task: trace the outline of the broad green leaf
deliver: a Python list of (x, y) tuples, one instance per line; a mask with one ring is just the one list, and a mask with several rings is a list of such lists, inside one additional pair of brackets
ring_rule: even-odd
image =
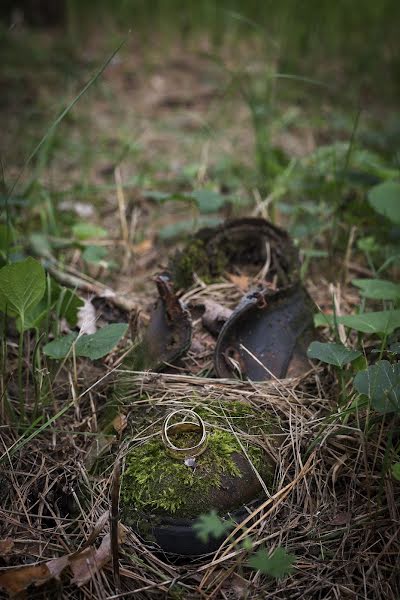
[(374, 408), (378, 412), (383, 413), (400, 412), (400, 363), (392, 364), (386, 360), (382, 360), (371, 366), (366, 370), (359, 372), (354, 379), (354, 386), (359, 393), (369, 397)]
[(75, 238), (82, 241), (90, 239), (102, 238), (107, 236), (108, 232), (103, 228), (99, 226), (89, 223), (78, 223), (73, 226), (72, 231)]
[(375, 211), (384, 216), (396, 224), (400, 224), (400, 182), (394, 181), (387, 181), (385, 182), (373, 187), (368, 194), (368, 198), (369, 204), (373, 207)]
[(75, 352), (76, 356), (86, 357), (92, 360), (96, 360), (103, 357), (109, 353), (126, 333), (128, 326), (126, 323), (109, 324), (91, 335), (82, 335), (78, 337), (76, 333), (63, 336), (51, 342), (44, 347), (44, 353), (52, 358), (59, 359), (65, 358), (69, 353), (74, 342), (75, 342)]
[(86, 247), (82, 254), (82, 258), (87, 262), (96, 264), (104, 260), (108, 253), (107, 249), (101, 246), (91, 245)]
[[(354, 315), (348, 315), (337, 317), (337, 322), (357, 331), (369, 334), (387, 333), (391, 333), (400, 326), (400, 310), (390, 310), (386, 311), (371, 312)], [(314, 318), (314, 322), (317, 327), (322, 326), (334, 326), (334, 317), (330, 314), (323, 314), (319, 313)]]
[(362, 290), (362, 295), (367, 298), (381, 300), (394, 300), (392, 301), (400, 300), (400, 284), (396, 284), (390, 281), (375, 279), (352, 279), (352, 284)]
[(75, 331), (73, 333), (60, 337), (46, 344), (43, 348), (44, 353), (51, 358), (60, 360), (66, 357), (69, 353), (71, 349), (72, 345), (76, 339), (78, 335)]
[(333, 316), (334, 315), (330, 314), (319, 312), (314, 315), (314, 323), (315, 327), (332, 327), (334, 323)]
[(128, 328), (128, 325), (124, 323), (117, 323), (113, 324), (107, 325), (93, 334), (80, 336), (76, 344), (76, 352), (77, 356), (83, 356), (95, 360), (101, 358), (109, 353), (122, 338), (125, 334)]
[(338, 322), (357, 331), (369, 334), (378, 333), (384, 333), (391, 334), (396, 328), (400, 327), (400, 310), (393, 310), (391, 311), (385, 311), (365, 313), (357, 315), (352, 315), (339, 317)]
[(260, 549), (249, 559), (248, 564), (250, 567), (266, 575), (268, 575), (277, 579), (282, 578), (291, 573), (296, 559), (295, 555), (287, 553), (285, 549), (280, 546), (269, 555), (265, 549)]
[(335, 343), (323, 343), (315, 341), (311, 343), (310, 347), (308, 349), (307, 354), (309, 358), (319, 360), (325, 363), (339, 367), (343, 367), (344, 365), (353, 361), (362, 355), (362, 352), (350, 349), (341, 344)]
[(215, 510), (210, 511), (212, 512), (200, 516), (194, 524), (193, 527), (197, 537), (206, 544), (211, 537), (218, 539), (232, 529), (234, 525), (232, 521), (225, 521), (220, 518)]
[(27, 259), (16, 263), (4, 266), (0, 271), (0, 310), (4, 312), (6, 311), (13, 316), (19, 316), (23, 322), (26, 313), (39, 303), (43, 296), (45, 291), (46, 281), (45, 273), (43, 267), (39, 262), (29, 256)]

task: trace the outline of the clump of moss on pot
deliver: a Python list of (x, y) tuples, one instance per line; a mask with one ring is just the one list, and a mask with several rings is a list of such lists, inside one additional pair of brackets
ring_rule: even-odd
[[(235, 460), (235, 455), (243, 453), (234, 435), (226, 431), (214, 430), (209, 435), (207, 450), (196, 459), (196, 468), (193, 470), (187, 467), (181, 460), (173, 458), (167, 453), (161, 439), (152, 440), (143, 445), (134, 447), (127, 455), (121, 490), (121, 507), (124, 516), (124, 506), (128, 513), (133, 510), (186, 517), (191, 517), (208, 510), (213, 490), (220, 488), (222, 475), (240, 478), (241, 472)], [(262, 452), (258, 447), (250, 446), (247, 451), (256, 469), (260, 466), (262, 459)], [(173, 440), (176, 445), (179, 440)]]
[(201, 239), (194, 239), (187, 244), (182, 251), (178, 252), (172, 259), (170, 263), (170, 268), (173, 281), (176, 289), (187, 289), (193, 282), (193, 274), (196, 273), (206, 284), (210, 284), (221, 276), (227, 265), (226, 257), (224, 252), (218, 252), (212, 256), (209, 255), (204, 243)]

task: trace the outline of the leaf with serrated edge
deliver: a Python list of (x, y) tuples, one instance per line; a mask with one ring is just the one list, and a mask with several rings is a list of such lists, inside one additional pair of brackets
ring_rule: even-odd
[(0, 310), (4, 312), (6, 311), (13, 316), (18, 315), (23, 320), (26, 313), (40, 302), (45, 292), (46, 281), (45, 274), (43, 267), (39, 262), (29, 256), (27, 259), (16, 263), (4, 266), (0, 271)]
[(218, 539), (228, 532), (233, 526), (232, 521), (225, 521), (220, 518), (214, 509), (207, 514), (201, 515), (200, 516), (193, 526), (196, 535), (202, 542), (207, 543), (210, 537)]
[(278, 579), (284, 577), (292, 572), (293, 566), (296, 559), (294, 555), (287, 553), (285, 549), (280, 547), (273, 551), (271, 555), (268, 555), (266, 549), (259, 549), (248, 561), (249, 566), (256, 570), (257, 570), (266, 575), (268, 575)]

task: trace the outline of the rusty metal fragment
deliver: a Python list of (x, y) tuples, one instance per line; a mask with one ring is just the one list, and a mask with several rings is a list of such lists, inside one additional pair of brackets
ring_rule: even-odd
[(286, 231), (261, 218), (240, 218), (226, 221), (223, 225), (216, 228), (207, 228), (200, 230), (195, 237), (202, 242), (209, 258), (211, 275), (217, 276), (221, 274), (221, 270), (228, 270), (233, 267), (253, 267), (262, 269), (263, 265), (267, 267), (264, 274), (269, 281), (275, 276), (278, 287), (285, 286), (297, 280), (299, 271), (299, 258), (297, 250)]
[(159, 297), (150, 316), (150, 321), (136, 355), (141, 364), (139, 368), (144, 369), (158, 370), (175, 361), (181, 356), (186, 353), (190, 346), (192, 334), (192, 327), (189, 313), (184, 307), (173, 291), (173, 285), (166, 275), (158, 275), (156, 281)]
[(276, 291), (265, 289), (258, 290), (246, 295), (222, 329), (218, 338), (214, 358), (214, 365), (217, 376), (222, 378), (243, 377), (256, 381), (300, 375), (308, 369), (306, 350), (314, 335), (313, 318), (314, 306), (312, 300), (301, 284), (297, 283)]
[(297, 280), (299, 275), (299, 255), (288, 234), (282, 229), (261, 218), (244, 218), (229, 220), (216, 228), (203, 228), (187, 243), (183, 250), (177, 252), (170, 262), (169, 269), (177, 289), (185, 289), (193, 284), (195, 272), (205, 283), (210, 283), (227, 273), (244, 272), (251, 278), (256, 277), (261, 280), (273, 283), (275, 287), (284, 287)]

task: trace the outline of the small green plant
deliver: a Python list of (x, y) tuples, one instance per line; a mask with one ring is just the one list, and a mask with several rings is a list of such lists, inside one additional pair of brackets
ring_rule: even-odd
[(279, 547), (269, 553), (265, 548), (261, 548), (249, 559), (248, 563), (250, 567), (264, 574), (272, 577), (276, 579), (280, 579), (291, 574), (293, 570), (293, 566), (296, 560), (295, 555), (288, 553), (283, 547)]
[(216, 510), (212, 510), (207, 514), (200, 515), (200, 516), (193, 526), (196, 535), (203, 543), (207, 543), (210, 538), (218, 539), (235, 527), (234, 521), (221, 519), (218, 515)]
[[(251, 568), (271, 577), (279, 579), (291, 574), (296, 557), (288, 552), (284, 549), (279, 547), (269, 553), (266, 548), (260, 548), (250, 556), (247, 564)], [(222, 519), (214, 509), (208, 513), (201, 515), (194, 524), (193, 528), (199, 540), (206, 544), (211, 538), (220, 539), (235, 527), (235, 523), (229, 519)], [(252, 551), (253, 545), (251, 538), (246, 536), (242, 543), (242, 548), (247, 551)]]
[(45, 273), (42, 265), (32, 258), (27, 258), (26, 260), (4, 266), (0, 271), (0, 311), (9, 316), (18, 319), (19, 323), (18, 376), (19, 400), (20, 417), (23, 421), (25, 412), (22, 377), (23, 373), (24, 339), (24, 333), (29, 323), (29, 315), (35, 308), (43, 297), (46, 289), (46, 282)]

